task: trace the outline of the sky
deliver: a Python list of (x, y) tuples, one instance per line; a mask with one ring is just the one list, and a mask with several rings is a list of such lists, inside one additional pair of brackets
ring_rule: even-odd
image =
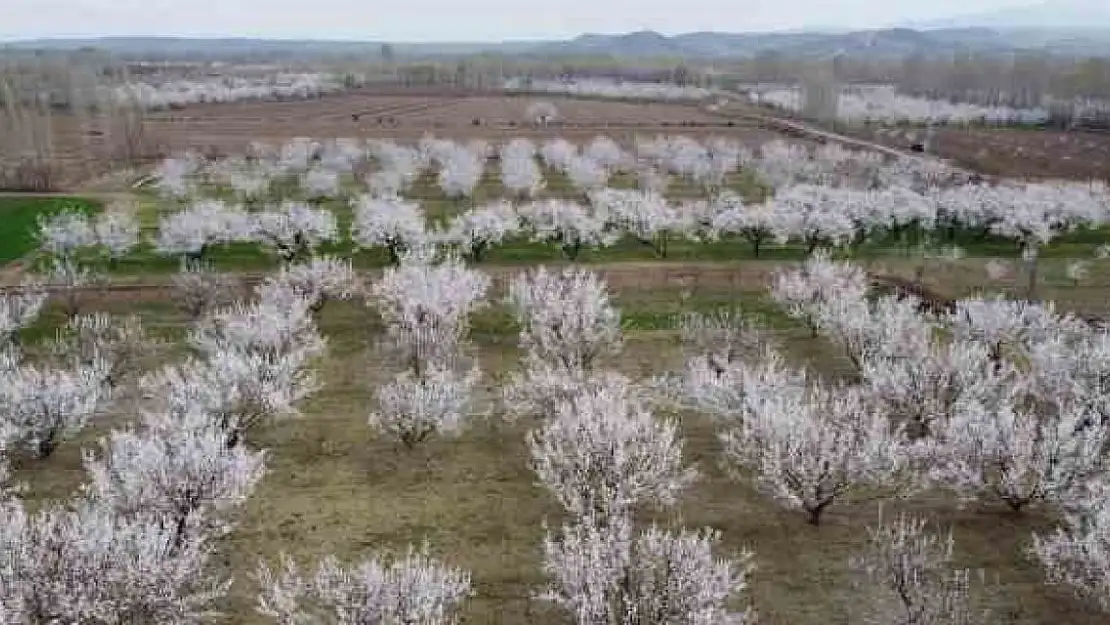
[(406, 41), (490, 41), (514, 39), (568, 39), (584, 32), (607, 33), (653, 30), (667, 34), (697, 31), (743, 32), (813, 28), (865, 28), (982, 12), (1029, 4), (1030, 0), (727, 0), (559, 0), (530, 5), (517, 0), (0, 0), (0, 40), (52, 37), (141, 36), (221, 36)]

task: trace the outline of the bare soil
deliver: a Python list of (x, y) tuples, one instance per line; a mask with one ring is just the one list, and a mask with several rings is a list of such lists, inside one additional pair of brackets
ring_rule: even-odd
[(547, 128), (536, 128), (524, 118), (527, 107), (538, 98), (488, 95), (429, 95), (407, 96), (352, 92), (310, 101), (197, 105), (182, 110), (150, 114), (146, 127), (164, 152), (172, 153), (187, 148), (228, 152), (239, 151), (252, 141), (284, 141), (294, 137), (332, 138), (341, 137), (416, 140), (429, 133), (444, 137), (500, 139), (521, 136), (540, 138), (560, 136), (573, 140), (587, 139), (601, 133), (615, 138), (640, 134), (673, 133), (704, 135), (744, 136), (758, 143), (766, 134), (738, 122), (713, 115), (688, 104), (610, 102), (593, 100), (554, 99), (562, 121)]
[[(238, 153), (253, 141), (280, 143), (295, 137), (330, 138), (383, 138), (412, 142), (428, 134), (457, 139), (484, 138), (495, 141), (524, 136), (539, 140), (558, 136), (581, 143), (601, 134), (626, 143), (640, 135), (681, 134), (695, 137), (720, 136), (741, 140), (754, 146), (775, 138), (814, 139), (766, 121), (770, 112), (735, 101), (715, 112), (697, 104), (593, 100), (555, 96), (505, 95), (452, 90), (410, 88), (385, 91), (356, 90), (308, 101), (195, 104), (179, 110), (150, 113), (145, 122), (152, 160), (189, 149), (216, 155)], [(997, 128), (949, 129), (938, 131), (935, 155), (985, 175), (1028, 178), (1110, 179), (1110, 134), (1105, 133)], [(77, 188), (90, 178), (104, 173), (104, 163), (87, 155), (99, 139), (88, 135), (76, 120), (61, 117), (54, 124), (59, 138), (55, 157), (66, 164), (65, 188)], [(837, 128), (839, 134), (908, 153), (913, 141), (905, 131), (892, 132), (871, 128)], [(553, 102), (560, 112), (560, 123), (539, 129), (524, 118), (529, 104), (540, 99)]]
[[(533, 423), (477, 422), (457, 440), (436, 439), (411, 453), (372, 433), (366, 424), (376, 387), (391, 375), (370, 350), (380, 329), (366, 307), (353, 303), (326, 306), (321, 324), (331, 344), (319, 374), (327, 387), (305, 406), (303, 419), (272, 423), (251, 434), (249, 444), (269, 450), (268, 475), (243, 510), (238, 530), (221, 545), (217, 561), (232, 571), (236, 581), (226, 609), (230, 623), (263, 623), (252, 607), (256, 586), (251, 576), (259, 556), (273, 563), (282, 550), (306, 562), (332, 552), (346, 559), (427, 540), (434, 553), (473, 572), (476, 595), (465, 610), (464, 622), (490, 624), (561, 623), (567, 620), (529, 598), (543, 583), (539, 550), (544, 520), (556, 526), (562, 517), (553, 499), (534, 484), (524, 440)], [(561, 136), (576, 140), (655, 133), (729, 136), (758, 143), (781, 135), (735, 122), (730, 128), (719, 117), (685, 105), (555, 100), (569, 126), (531, 131), (519, 126), (530, 99), (443, 93), (415, 96), (351, 93), (314, 102), (208, 105), (152, 115), (150, 125), (169, 152), (186, 148), (237, 151), (251, 141), (281, 141), (294, 137), (392, 137), (413, 141), (428, 131), (447, 138)], [(750, 594), (765, 624), (799, 625), (862, 622), (853, 609), (869, 600), (864, 591), (850, 591), (846, 562), (865, 540), (864, 526), (877, 520), (877, 502), (858, 499), (834, 507), (822, 528), (809, 527), (800, 514), (785, 510), (722, 472), (716, 426), (699, 415), (679, 414), (687, 458), (703, 475), (674, 512), (643, 516), (669, 526), (712, 527), (723, 532), (722, 557), (752, 547), (759, 568)], [(886, 516), (907, 509), (954, 529), (958, 565), (983, 571), (992, 588), (987, 599), (997, 623), (1095, 625), (1106, 618), (1045, 581), (1026, 553), (1032, 531), (1048, 532), (1054, 520), (1041, 510), (1017, 518), (990, 504), (962, 509), (946, 497), (933, 494), (886, 505)], [(644, 311), (671, 312), (691, 302), (724, 302), (751, 310), (764, 308), (767, 275), (782, 263), (746, 261), (742, 263), (621, 263), (599, 267), (626, 315)], [(184, 328), (162, 276), (138, 276), (110, 291), (92, 291), (82, 303), (91, 310), (141, 314), (147, 323), (178, 337)], [(81, 448), (93, 446), (104, 427), (91, 429), (44, 462), (17, 467), (17, 477), (32, 484), (32, 498), (68, 498), (82, 477)], [(1088, 280), (1074, 285), (1065, 278), (1062, 259), (1045, 260), (1040, 296), (1057, 301), (1061, 309), (1105, 314), (1110, 264), (1095, 262)], [(671, 335), (631, 331), (624, 355), (609, 365), (639, 377), (678, 368), (682, 360)], [(952, 298), (984, 290), (1018, 293), (1020, 277), (988, 283), (981, 260), (968, 260), (928, 272), (929, 288)], [(777, 318), (773, 332), (795, 362), (834, 376), (845, 360), (831, 344)], [(973, 131), (969, 146), (999, 150), (1006, 172), (1033, 170), (1024, 161), (1049, 134), (1027, 131)], [(515, 336), (494, 328), (476, 339), (476, 352), (491, 386), (516, 363)], [(914, 263), (882, 259), (874, 272), (912, 276)], [(497, 284), (519, 268), (489, 266)], [(1079, 167), (1041, 170), (1041, 175), (1077, 175)], [(1065, 153), (1063, 147), (1042, 145), (1047, 160)], [(1095, 149), (1102, 167), (1110, 169), (1105, 147)], [(956, 141), (941, 137), (942, 150), (958, 150)], [(1026, 146), (1023, 157), (1002, 150)], [(47, 323), (61, 321), (51, 312)]]
[[(305, 405), (303, 418), (270, 423), (249, 435), (250, 445), (268, 450), (268, 473), (241, 513), (239, 528), (220, 546), (215, 564), (227, 567), (236, 579), (226, 609), (229, 623), (265, 623), (253, 610), (257, 584), (251, 576), (260, 557), (274, 563), (283, 550), (307, 564), (330, 552), (346, 560), (427, 540), (433, 553), (472, 572), (476, 595), (464, 611), (464, 622), (512, 625), (566, 623), (567, 619), (529, 598), (545, 583), (539, 560), (543, 521), (557, 527), (563, 517), (552, 497), (534, 484), (524, 438), (536, 421), (508, 424), (495, 419), (476, 422), (457, 439), (434, 439), (412, 452), (373, 433), (366, 423), (376, 388), (391, 375), (371, 350), (381, 329), (372, 312), (358, 303), (327, 305), (321, 323), (329, 339), (329, 354), (319, 366), (326, 388)], [(856, 609), (870, 601), (869, 589), (852, 590), (847, 563), (866, 538), (864, 527), (878, 519), (878, 502), (862, 497), (836, 504), (821, 527), (809, 526), (800, 513), (784, 509), (723, 471), (717, 425), (700, 415), (680, 414), (685, 459), (702, 474), (675, 510), (664, 513), (643, 512), (642, 518), (670, 527), (712, 527), (722, 532), (721, 557), (751, 548), (758, 568), (750, 595), (764, 622), (770, 625), (821, 625), (864, 622)], [(960, 509), (953, 500), (934, 493), (884, 504), (884, 516), (910, 510), (954, 531), (957, 564), (982, 572), (989, 585), (982, 601), (994, 611), (989, 622), (1028, 625), (1096, 625), (1106, 618), (1060, 589), (1045, 585), (1039, 569), (1025, 554), (1032, 532), (1049, 532), (1054, 519), (1041, 509), (1017, 517), (992, 504)], [(761, 282), (774, 263), (745, 263), (745, 268), (672, 267), (659, 263), (606, 268), (618, 304), (625, 313), (674, 311), (722, 300), (751, 310), (765, 300)], [(70, 497), (82, 477), (80, 448), (93, 447), (106, 426), (90, 429), (46, 461), (18, 465), (16, 477), (31, 484), (30, 499)], [(670, 332), (630, 331), (624, 354), (608, 365), (637, 377), (680, 368), (682, 357)], [(780, 319), (770, 327), (787, 354), (796, 362), (833, 376), (846, 361), (834, 345)], [(491, 394), (502, 375), (516, 367), (515, 335), (486, 322), (474, 340)], [(1068, 285), (1057, 262), (1044, 268), (1045, 295), (1078, 307), (1096, 305), (1107, 288), (1110, 265), (1100, 262), (1085, 285)], [(168, 301), (136, 301), (107, 298), (90, 306), (115, 313), (138, 313), (153, 327), (180, 338), (184, 322)], [(932, 287), (954, 296), (985, 288), (1007, 290), (1020, 282), (987, 283), (979, 260), (931, 272)], [(700, 280), (688, 304), (678, 301), (692, 273)], [(890, 261), (882, 271), (903, 275), (912, 269)], [(743, 277), (737, 282), (724, 276), (734, 271)]]
[[(146, 162), (120, 163), (104, 157), (107, 138), (77, 118), (61, 116), (52, 121), (56, 137), (54, 157), (62, 166), (60, 177), (63, 190), (87, 188), (88, 182), (130, 165), (141, 168), (167, 156), (193, 150), (212, 155), (240, 154), (251, 142), (282, 143), (295, 137), (326, 138), (382, 138), (413, 142), (428, 134), (455, 139), (485, 138), (493, 141), (525, 136), (538, 140), (559, 136), (581, 143), (601, 134), (622, 142), (630, 142), (636, 135), (681, 134), (697, 137), (722, 136), (741, 139), (755, 146), (781, 135), (760, 126), (757, 120), (737, 115), (721, 115), (702, 109), (696, 104), (593, 100), (553, 96), (509, 95), (415, 88), (384, 91), (355, 90), (306, 101), (193, 104), (182, 109), (149, 113), (144, 120)], [(560, 122), (539, 129), (524, 117), (527, 108), (537, 100), (553, 101), (559, 112)]]
[[(1080, 180), (1098, 179), (1110, 181), (1110, 133), (1002, 128), (948, 128), (937, 132), (933, 154), (983, 174), (1016, 178), (1037, 179), (1056, 178)], [(857, 129), (842, 132), (896, 148), (909, 149), (911, 142), (903, 133), (876, 132), (872, 129)]]

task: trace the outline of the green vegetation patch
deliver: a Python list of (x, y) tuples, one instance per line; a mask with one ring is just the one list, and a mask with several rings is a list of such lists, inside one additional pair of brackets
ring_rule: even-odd
[(102, 205), (98, 201), (75, 197), (16, 197), (0, 197), (0, 264), (5, 264), (24, 257), (33, 252), (37, 247), (37, 220), (40, 215), (54, 214), (68, 208), (92, 214), (102, 209)]

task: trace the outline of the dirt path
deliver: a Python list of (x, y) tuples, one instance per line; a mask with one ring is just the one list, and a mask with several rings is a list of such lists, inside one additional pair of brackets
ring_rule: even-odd
[[(854, 148), (878, 152), (894, 158), (911, 159), (923, 162), (942, 162), (951, 169), (969, 176), (975, 173), (948, 160), (899, 149), (868, 140), (856, 138), (826, 130), (806, 123), (760, 112), (749, 112), (743, 111), (731, 113), (726, 111), (719, 111), (712, 114), (755, 122), (766, 128), (788, 136), (796, 136), (820, 142), (831, 142)], [(734, 95), (739, 98), (744, 96), (738, 94)]]
[[(615, 290), (642, 290), (662, 288), (686, 289), (695, 291), (701, 288), (747, 290), (763, 288), (772, 271), (784, 264), (780, 261), (714, 261), (692, 262), (660, 260), (604, 263), (585, 265), (588, 269), (595, 271)], [(109, 285), (84, 287), (79, 290), (83, 298), (140, 301), (162, 300), (172, 296), (172, 274), (113, 276)], [(495, 292), (504, 292), (509, 280), (524, 269), (533, 268), (535, 264), (518, 265), (478, 265), (479, 269), (491, 277)], [(266, 274), (262, 272), (225, 272), (244, 292), (261, 282)], [(0, 289), (18, 287), (23, 272), (6, 269), (0, 272)], [(381, 272), (376, 269), (360, 271), (364, 279), (372, 279)], [(50, 291), (62, 291), (61, 287), (46, 287)]]
[(120, 191), (116, 192), (110, 191), (91, 191), (78, 189), (73, 191), (63, 192), (22, 192), (0, 191), (0, 198), (72, 198), (76, 197), (96, 200), (107, 203), (118, 201), (127, 201), (134, 198), (134, 194)]
[(24, 262), (16, 260), (0, 266), (0, 288), (18, 285), (21, 281), (25, 270)]

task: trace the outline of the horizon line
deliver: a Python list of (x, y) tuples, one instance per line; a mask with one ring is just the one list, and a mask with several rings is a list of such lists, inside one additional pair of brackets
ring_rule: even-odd
[(614, 37), (640, 33), (654, 33), (669, 38), (698, 34), (731, 35), (743, 35), (864, 32), (874, 30), (889, 30), (889, 26), (858, 28), (827, 26), (815, 26), (760, 30), (696, 30), (669, 34), (651, 29), (639, 29), (615, 32), (589, 31), (567, 36), (558, 35), (496, 39), (472, 40), (414, 40), (375, 38), (358, 39), (348, 38), (332, 38), (308, 36), (292, 36), (221, 34), (186, 35), (164, 34), (48, 35), (41, 36), (21, 37), (0, 36), (0, 44), (63, 41), (130, 39), (189, 40), (240, 40), (345, 43), (384, 43), (408, 45), (489, 44), (566, 41), (585, 36), (603, 36)]

